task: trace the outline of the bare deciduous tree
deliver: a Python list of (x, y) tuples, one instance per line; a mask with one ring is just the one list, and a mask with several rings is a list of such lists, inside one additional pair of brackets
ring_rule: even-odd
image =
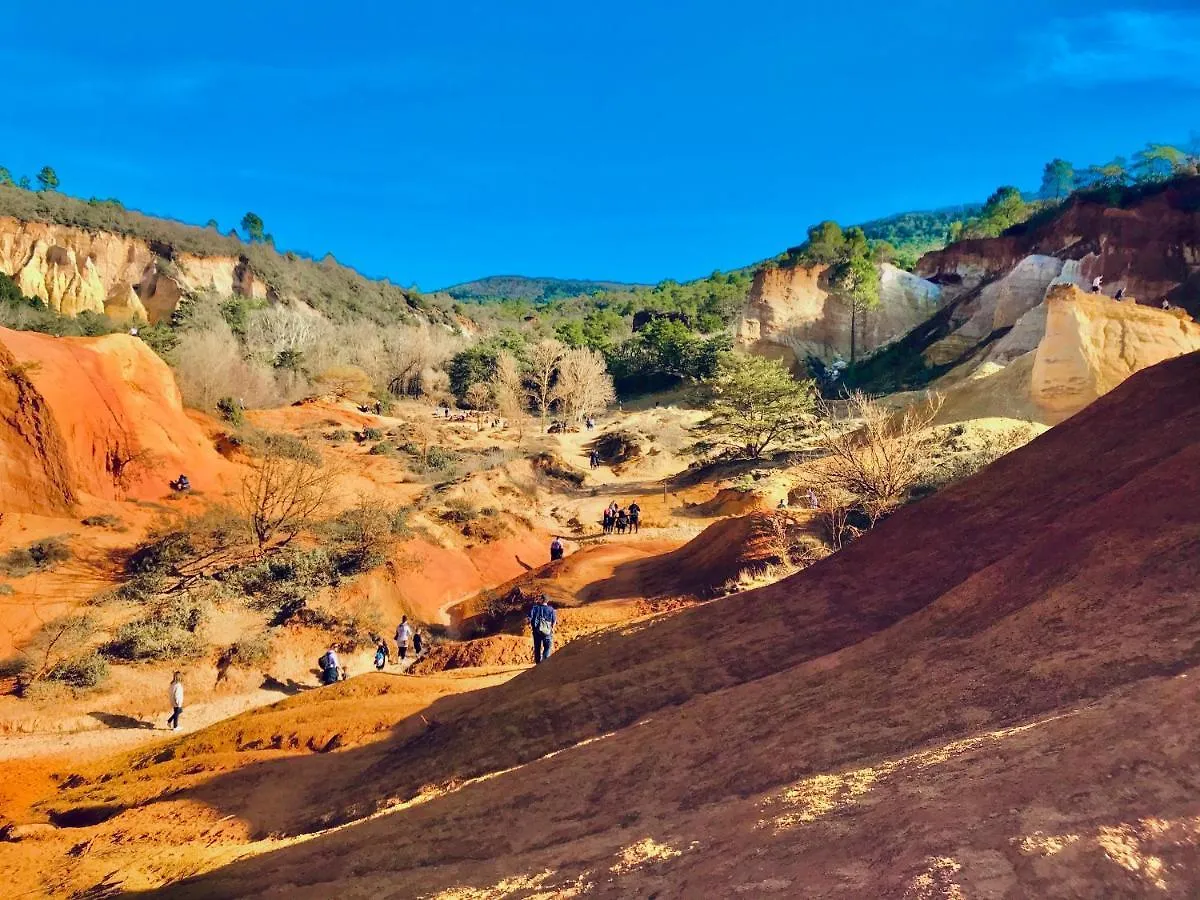
[(563, 417), (569, 421), (578, 421), (587, 416), (601, 411), (615, 399), (615, 390), (604, 359), (598, 352), (586, 347), (568, 349), (559, 362), (553, 396), (561, 405)]
[(529, 354), (528, 393), (531, 405), (539, 412), (544, 429), (546, 420), (555, 398), (554, 392), (555, 378), (559, 363), (566, 352), (565, 344), (553, 339), (544, 339), (533, 346)]
[(491, 408), (493, 400), (491, 390), (488, 385), (481, 382), (477, 382), (470, 385), (466, 392), (466, 399), (472, 408), (477, 422), (477, 431), (482, 429), (483, 414)]
[(373, 386), (370, 376), (360, 368), (353, 366), (337, 366), (322, 372), (315, 377), (315, 382), (334, 397), (341, 399), (359, 400), (369, 394)]
[(244, 359), (238, 340), (224, 321), (205, 316), (203, 326), (191, 325), (182, 334), (175, 355), (175, 370), (179, 387), (185, 403), (191, 407), (211, 411), (219, 399), (226, 396), (238, 398), (248, 408), (271, 406), (280, 401), (280, 394), (272, 369), (266, 365)]
[(246, 329), (245, 341), (247, 349), (251, 354), (272, 363), (285, 351), (305, 353), (318, 339), (318, 325), (319, 319), (315, 313), (307, 312), (296, 306), (276, 304), (254, 312), (251, 316)]
[(243, 481), (239, 501), (240, 509), (255, 540), (260, 554), (272, 548), (284, 546), (316, 519), (327, 504), (336, 476), (336, 471), (328, 465), (317, 467), (305, 461), (269, 454), (256, 461), (252, 470)]
[(421, 448), (422, 465), (428, 466), (430, 448), (437, 436), (437, 432), (432, 424), (424, 420), (418, 420), (410, 425), (413, 441)]
[(843, 403), (841, 411), (827, 401), (820, 404), (820, 415), (814, 426), (818, 447), (826, 454), (813, 465), (806, 481), (817, 497), (818, 507), (830, 526), (831, 539), (835, 547), (840, 546), (847, 532), (855, 530), (849, 524), (854, 512), (860, 513), (869, 528), (904, 503), (913, 489), (932, 470), (930, 428), (941, 407), (942, 396), (933, 394), (897, 413), (887, 409), (861, 392), (855, 392)]
[(526, 408), (525, 399), (524, 373), (516, 359), (511, 353), (504, 351), (498, 355), (495, 373), (491, 385), (491, 389), (497, 409), (502, 417), (512, 422), (518, 429), (518, 444), (523, 440)]

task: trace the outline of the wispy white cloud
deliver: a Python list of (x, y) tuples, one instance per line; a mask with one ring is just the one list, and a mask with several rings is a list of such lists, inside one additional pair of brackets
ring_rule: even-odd
[(1083, 87), (1124, 84), (1164, 83), (1187, 87), (1200, 87), (1200, 10), (1127, 10), (1103, 11), (1089, 18), (1051, 19), (1039, 31), (1026, 35), (1025, 77), (1028, 81)]

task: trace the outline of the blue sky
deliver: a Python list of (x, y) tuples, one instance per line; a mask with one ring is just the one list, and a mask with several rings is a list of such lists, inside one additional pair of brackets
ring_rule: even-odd
[(8, 111), (0, 128), (0, 162), (20, 175), (54, 164), (68, 193), (118, 198), (133, 207), (202, 224), (212, 216), (227, 230), (250, 208), (262, 215), (280, 246), (334, 255), (366, 273), (428, 290), (487, 274), (514, 273), (643, 281), (689, 278), (763, 258), (802, 240), (806, 226), (825, 217), (850, 223), (896, 211), (982, 199), (1000, 183), (1036, 187), (1043, 162), (1057, 155), (1086, 164), (1135, 150), (1148, 140), (1182, 141), (1200, 128), (1200, 7), (1194, 1), (1147, 4), (1031, 0), (808, 3), (769, 0), (569, 3), (559, 2), (326, 3), (266, 0), (179, 5), (108, 0), (99, 16), (95, 5), (9, 8), (0, 42)]

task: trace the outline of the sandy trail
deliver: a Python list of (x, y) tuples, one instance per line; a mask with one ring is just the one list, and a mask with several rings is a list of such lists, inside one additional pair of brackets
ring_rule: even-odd
[[(204, 728), (247, 711), (271, 705), (291, 696), (293, 692), (274, 689), (260, 688), (249, 692), (186, 705), (179, 732), (173, 732), (165, 725), (169, 710), (164, 706), (161, 715), (154, 717), (124, 717), (128, 723), (117, 726), (97, 725), (69, 731), (36, 732), (6, 736), (0, 742), (0, 761), (35, 758), (54, 755), (96, 755), (151, 743), (157, 740), (166, 741)], [(403, 661), (393, 661), (385, 671), (389, 673), (406, 673), (418, 658), (411, 656)], [(347, 680), (375, 672), (373, 666), (349, 674)]]

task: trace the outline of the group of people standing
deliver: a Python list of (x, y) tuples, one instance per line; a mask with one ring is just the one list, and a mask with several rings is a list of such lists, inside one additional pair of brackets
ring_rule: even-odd
[[(408, 650), (411, 643), (415, 658), (421, 655), (424, 645), (424, 638), (422, 633), (419, 629), (412, 626), (405, 614), (397, 627), (394, 637), (397, 650), (397, 660), (402, 663), (407, 659)], [(381, 671), (391, 662), (389, 645), (384, 637), (378, 639), (374, 663), (376, 669)]]
[(604, 511), (602, 519), (603, 530), (604, 534), (611, 534), (615, 532), (619, 534), (631, 533), (638, 533), (640, 522), (640, 507), (635, 500), (628, 508), (620, 508), (614, 500)]

